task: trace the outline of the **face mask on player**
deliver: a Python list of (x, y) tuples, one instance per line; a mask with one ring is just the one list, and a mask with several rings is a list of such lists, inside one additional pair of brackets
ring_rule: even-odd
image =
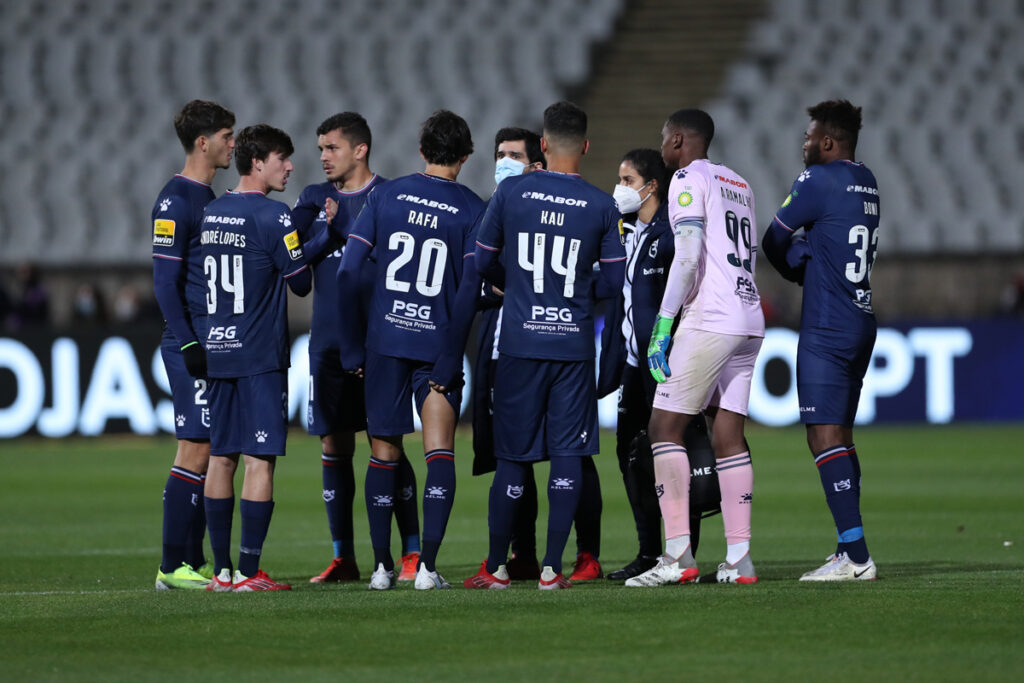
[(526, 166), (526, 164), (507, 157), (504, 157), (496, 161), (494, 177), (496, 184), (500, 184), (501, 181), (508, 177), (522, 174)]
[(639, 191), (633, 188), (623, 185), (616, 185), (613, 192), (613, 197), (618, 207), (621, 214), (636, 213), (647, 198), (641, 199)]

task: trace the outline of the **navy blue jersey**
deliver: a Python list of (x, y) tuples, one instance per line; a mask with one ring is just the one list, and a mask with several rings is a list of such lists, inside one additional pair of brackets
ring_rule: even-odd
[[(355, 219), (361, 211), (372, 188), (386, 180), (375, 174), (363, 188), (350, 192), (342, 192), (330, 181), (307, 186), (302, 192), (294, 207), (293, 212), (302, 242), (307, 243), (317, 234), (327, 230), (326, 216), (323, 209), (328, 198), (339, 203), (340, 209), (347, 212), (350, 221), (341, 231), (347, 235), (350, 231)], [(338, 350), (337, 312), (338, 308), (336, 278), (344, 247), (339, 247), (314, 266), (314, 295), (309, 344), (309, 351)], [(314, 216), (312, 223), (301, 219), (302, 215)], [(367, 268), (371, 274), (373, 269)]]
[(875, 326), (871, 297), (870, 274), (876, 255), (879, 219), (879, 200), (876, 179), (863, 164), (839, 159), (826, 165), (812, 165), (800, 174), (775, 218), (791, 232), (804, 227), (812, 256), (806, 261), (801, 328), (828, 332), (855, 333)]
[[(188, 178), (177, 173), (162, 189), (152, 211), (153, 229), (153, 258), (181, 262), (177, 285), (177, 299), (181, 304), (181, 313), (196, 335), (204, 334), (206, 279), (204, 275), (200, 252), (200, 233), (204, 209), (216, 196), (209, 185)], [(189, 336), (189, 331), (184, 329), (172, 329), (176, 326), (171, 324), (171, 331), (177, 339), (178, 347), (196, 338)], [(167, 310), (165, 316), (170, 324), (176, 313)]]
[(621, 216), (612, 197), (576, 175), (539, 170), (503, 180), (492, 197), (477, 236), (477, 244), (482, 250), (503, 252), (505, 269), (505, 296), (499, 343), (499, 353), (524, 358), (555, 360), (590, 360), (595, 354), (591, 286), (596, 262), (625, 262)]
[(468, 188), (456, 182), (417, 172), (382, 184), (369, 193), (365, 206), (352, 227), (349, 238), (359, 240), (372, 248), (376, 258), (375, 286), (367, 323), (366, 348), (385, 356), (433, 362), (443, 348), (453, 311), (458, 286), (463, 277), (464, 258), (473, 254), (474, 229), (484, 209), (484, 202)]
[(268, 198), (261, 191), (239, 193), (229, 192), (208, 204), (203, 221), (201, 250), (207, 289), (206, 300), (209, 329), (206, 340), (209, 376), (214, 377), (243, 377), (289, 367), (289, 344), (285, 280), (306, 268), (301, 240), (292, 222), (290, 210), (285, 204)]

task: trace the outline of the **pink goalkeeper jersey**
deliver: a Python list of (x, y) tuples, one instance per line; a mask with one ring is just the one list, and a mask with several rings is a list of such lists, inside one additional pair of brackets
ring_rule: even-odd
[(681, 306), (684, 314), (679, 326), (724, 334), (764, 337), (765, 325), (758, 292), (754, 280), (757, 238), (753, 192), (747, 182), (726, 166), (699, 159), (674, 174), (669, 190), (669, 219), (676, 237), (676, 250), (680, 253), (679, 225), (691, 221), (701, 221), (704, 226), (704, 242), (695, 278), (689, 291), (681, 292), (678, 270), (674, 264), (670, 272), (662, 305), (662, 314), (677, 312)]

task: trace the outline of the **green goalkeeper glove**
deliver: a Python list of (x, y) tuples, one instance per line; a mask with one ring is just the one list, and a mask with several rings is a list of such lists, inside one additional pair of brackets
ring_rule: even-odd
[(672, 327), (674, 319), (659, 315), (656, 320), (647, 351), (649, 369), (656, 382), (663, 383), (671, 374), (666, 358), (666, 354), (672, 338)]

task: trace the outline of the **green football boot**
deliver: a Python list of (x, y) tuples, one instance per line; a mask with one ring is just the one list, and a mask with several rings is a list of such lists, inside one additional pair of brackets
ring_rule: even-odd
[(158, 590), (184, 589), (187, 590), (204, 590), (211, 580), (196, 572), (190, 565), (184, 563), (173, 572), (165, 574), (159, 568), (154, 586)]

